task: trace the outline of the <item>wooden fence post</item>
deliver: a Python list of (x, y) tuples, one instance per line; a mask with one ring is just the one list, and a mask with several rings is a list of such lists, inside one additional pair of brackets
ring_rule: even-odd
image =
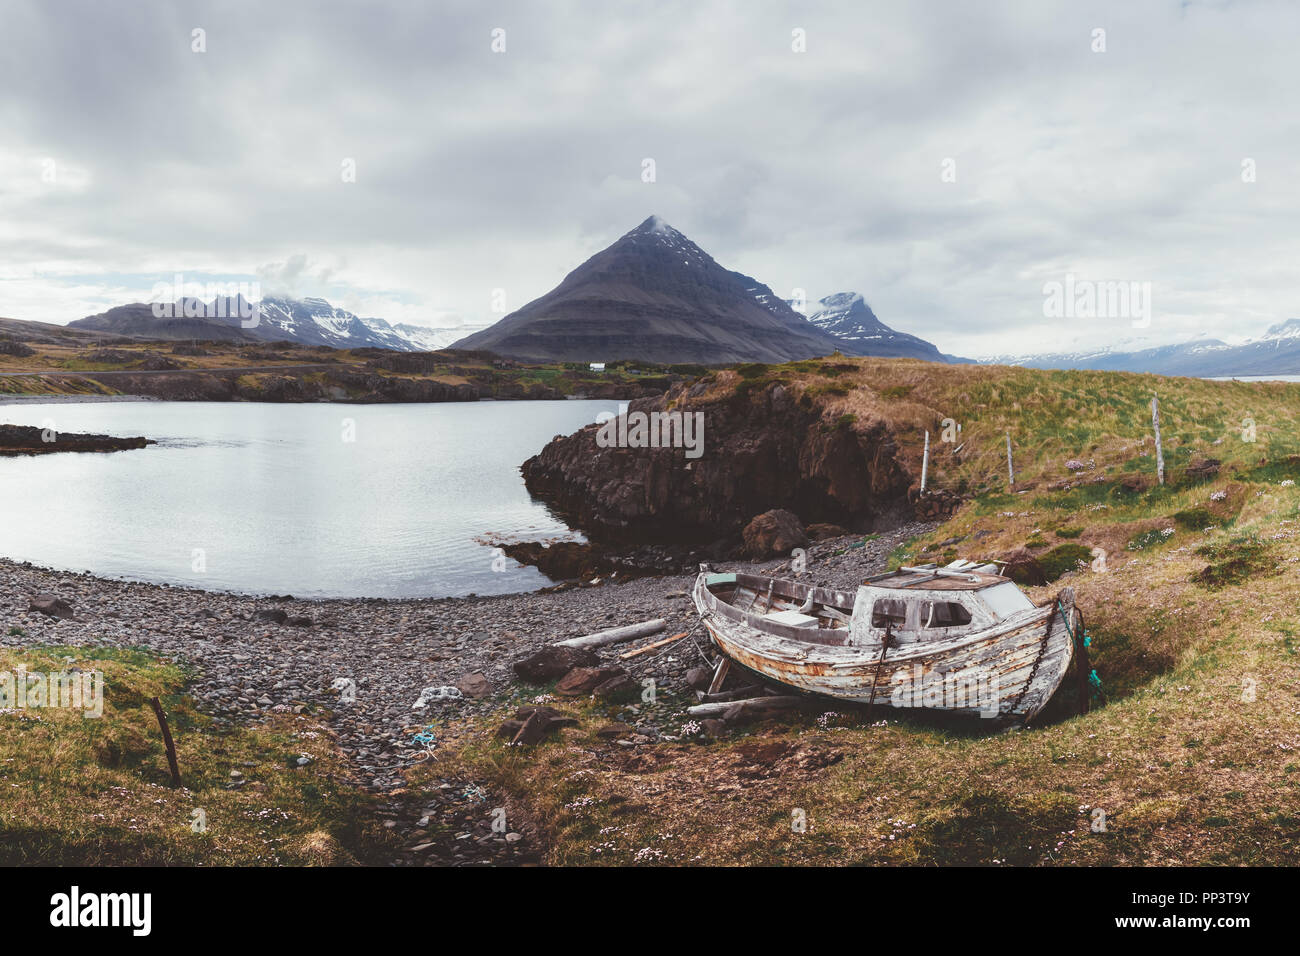
[(1009, 486), (1014, 486), (1015, 481), (1014, 476), (1011, 441), (1010, 441), (1009, 430), (1006, 434), (1006, 443), (1007, 461), (1009, 481)]
[(1160, 426), (1157, 396), (1153, 394), (1151, 402), (1152, 418), (1155, 441), (1156, 461), (1159, 485), (1165, 484), (1165, 471), (1160, 430)]
[(174, 786), (182, 786), (181, 777), (178, 765), (175, 747), (165, 716), (158, 697), (151, 697), (150, 702), (161, 729), (172, 779)]
[(928, 464), (929, 435), (928, 430), (925, 433), (922, 468), (920, 486), (920, 491), (923, 495), (926, 488)]

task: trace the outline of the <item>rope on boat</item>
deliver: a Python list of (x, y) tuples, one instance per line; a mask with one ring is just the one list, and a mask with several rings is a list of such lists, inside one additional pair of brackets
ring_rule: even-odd
[(696, 629), (704, 622), (704, 620), (712, 615), (712, 611), (706, 611), (692, 627), (688, 631), (688, 638), (706, 664), (711, 664), (713, 663), (700, 647), (693, 634)]
[[(690, 627), (686, 633), (688, 638), (706, 664), (712, 663), (700, 648), (693, 635), (696, 629), (700, 627), (704, 620), (712, 615), (711, 610), (701, 615), (697, 621)], [(653, 654), (645, 658), (646, 661), (651, 661), (656, 659), (673, 648), (673, 645), (666, 645), (665, 647)]]
[[(1086, 628), (1086, 622), (1082, 611), (1077, 606), (1073, 609), (1079, 614), (1079, 629), (1077, 634), (1070, 626), (1068, 615), (1066, 619), (1067, 630), (1075, 644), (1076, 648), (1081, 649), (1085, 654), (1092, 645), (1091, 637)], [(1109, 702), (1095, 668), (1091, 668), (1087, 678), (1090, 695), (1095, 695), (1100, 699), (1103, 705)]]

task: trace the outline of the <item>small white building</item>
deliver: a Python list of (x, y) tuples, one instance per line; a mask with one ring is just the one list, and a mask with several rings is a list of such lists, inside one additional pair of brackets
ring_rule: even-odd
[(599, 363), (593, 362), (589, 364), (590, 371), (603, 373), (606, 368), (605, 363), (601, 362)]

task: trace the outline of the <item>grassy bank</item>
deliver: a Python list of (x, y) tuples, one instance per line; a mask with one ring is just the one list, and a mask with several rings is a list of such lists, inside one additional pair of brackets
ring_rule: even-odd
[[(1119, 374), (937, 366), (908, 361), (834, 360), (717, 372), (713, 388), (749, 391), (780, 385), (847, 426), (886, 417), (903, 442), (914, 440), (918, 474), (922, 430), (936, 443), (930, 480), (969, 498), (949, 522), (896, 552), (893, 562), (1028, 555), (1062, 576), (1050, 584), (1026, 589), (1040, 604), (1066, 583), (1076, 588), (1092, 639), (1092, 657), (1108, 702), (1082, 716), (1059, 704), (1040, 726), (1001, 734), (976, 725), (945, 727), (885, 710), (764, 721), (736, 736), (712, 742), (687, 732), (678, 743), (626, 748), (593, 736), (602, 722), (629, 714), (585, 704), (567, 705), (583, 722), (533, 750), (505, 747), (485, 720), (450, 759), (494, 783), (544, 825), (551, 864), (926, 864), (1033, 865), (1154, 864), (1295, 864), (1300, 858), (1300, 588), (1300, 466), (1294, 456), (1300, 388)], [(1148, 403), (1153, 390), (1160, 393), (1169, 484), (1156, 484)], [(1005, 438), (1011, 432), (1018, 483), (1006, 488)], [(1205, 457), (1222, 463), (1209, 476), (1188, 475), (1187, 465)], [(955, 443), (937, 441), (945, 417), (963, 424)]]
[[(282, 714), (254, 727), (222, 728), (200, 713), (185, 694), (186, 674), (177, 665), (140, 651), (62, 646), (0, 651), (0, 672), (55, 673), (74, 669), (103, 671), (104, 691), (102, 717), (83, 717), (83, 710), (45, 707), (10, 708), (0, 716), (0, 865), (334, 865), (382, 859), (388, 837), (372, 816), (370, 801), (348, 783), (349, 769), (322, 722), (307, 715)], [(172, 787), (160, 731), (148, 698), (160, 697), (175, 741), (184, 788)]]

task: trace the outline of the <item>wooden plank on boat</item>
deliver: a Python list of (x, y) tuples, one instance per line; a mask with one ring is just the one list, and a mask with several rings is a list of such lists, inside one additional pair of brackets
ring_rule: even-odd
[(851, 617), (835, 608), (827, 605), (821, 608), (819, 613), (829, 617), (837, 621), (846, 625), (851, 624)]
[(618, 643), (652, 635), (666, 629), (666, 621), (662, 619), (655, 619), (646, 622), (614, 628), (558, 642), (555, 646), (583, 648), (589, 648)]
[(671, 644), (686, 637), (689, 632), (681, 632), (671, 636), (633, 650), (620, 654), (618, 659), (623, 660), (634, 658), (651, 651)]
[(794, 696), (775, 696), (746, 699), (732, 702), (719, 702), (698, 704), (688, 708), (687, 713), (691, 716), (716, 716), (724, 714), (738, 707), (746, 711), (765, 711), (797, 708), (809, 704), (806, 698)]

